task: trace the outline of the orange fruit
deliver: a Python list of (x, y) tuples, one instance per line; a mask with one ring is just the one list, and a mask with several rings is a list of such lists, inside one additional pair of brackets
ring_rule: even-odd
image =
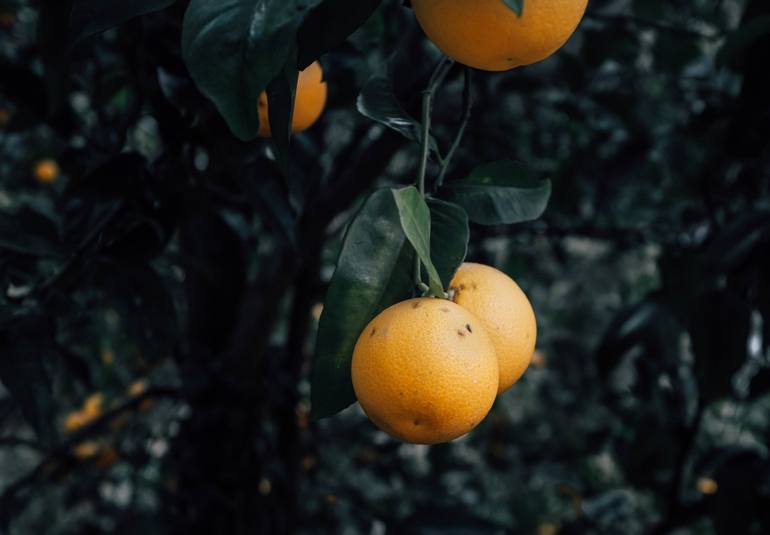
[(360, 335), (354, 349), (351, 368), (354, 391), (363, 409), (376, 426), (392, 436), (411, 443), (434, 444), (452, 440), (470, 431), (486, 416), (496, 397), (499, 374), (497, 360), (492, 342), (477, 318), (461, 307), (445, 299), (418, 298), (398, 303), (384, 310), (371, 321)]
[(535, 314), (527, 297), (518, 285), (506, 274), (492, 267), (475, 263), (463, 263), (450, 283), (450, 289), (452, 300), (478, 318), (493, 342), (498, 360), (500, 373), (499, 384), (499, 392), (503, 392), (518, 380), (529, 365), (534, 351), (537, 332)]
[[(296, 90), (292, 122), (292, 133), (298, 133), (308, 128), (318, 120), (325, 106), (327, 94), (327, 85), (323, 78), (323, 72), (320, 63), (316, 61), (299, 73)], [(269, 121), (267, 93), (263, 92), (259, 95), (258, 106), (260, 126), (257, 134), (261, 137), (270, 137), (271, 133)]]
[(526, 0), (520, 17), (501, 0), (412, 0), (412, 7), (419, 23), (430, 40), (447, 55), (465, 65), (488, 71), (504, 71), (518, 66), (531, 64), (545, 59), (562, 47), (576, 29), (584, 14), (588, 0)]
[(49, 158), (38, 160), (33, 168), (33, 176), (40, 184), (49, 184), (54, 182), (59, 177), (60, 171), (59, 167), (56, 161)]

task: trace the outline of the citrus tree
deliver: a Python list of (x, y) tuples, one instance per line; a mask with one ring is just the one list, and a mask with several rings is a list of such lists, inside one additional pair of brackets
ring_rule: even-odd
[(451, 528), (470, 533), (702, 532), (759, 533), (769, 525), (768, 398), (770, 195), (768, 119), (770, 8), (760, 0), (676, 2), (587, 0), (115, 0), (0, 0), (0, 428), (0, 530), (12, 533), (150, 533), (359, 532), (432, 533)]

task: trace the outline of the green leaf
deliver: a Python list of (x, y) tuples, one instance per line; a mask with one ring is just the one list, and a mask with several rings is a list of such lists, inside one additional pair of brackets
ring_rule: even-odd
[(235, 135), (245, 141), (256, 137), (259, 124), (257, 105), (258, 96), (283, 69), (295, 44), (297, 31), (307, 15), (322, 0), (225, 0), (218, 2), (207, 0), (192, 0), (185, 15), (182, 37), (183, 57), (193, 79), (201, 92), (213, 101)]
[(541, 216), (546, 207), (551, 193), (551, 184), (549, 180), (539, 180), (533, 177), (530, 169), (522, 163), (505, 160), (480, 166), (464, 179), (446, 183), (441, 192), (443, 197), (463, 207), (472, 221), (486, 225), (510, 224), (533, 220)]
[(271, 139), (276, 150), (276, 159), (285, 177), (289, 177), (289, 149), (291, 134), (291, 127), (298, 76), (298, 71), (296, 67), (296, 49), (292, 46), (292, 50), (281, 73), (269, 83), (267, 88), (269, 121), (271, 128)]
[(43, 444), (52, 444), (56, 435), (51, 378), (44, 362), (46, 358), (54, 359), (56, 353), (54, 342), (55, 327), (52, 322), (38, 316), (8, 318), (0, 324), (0, 380), (20, 407), (24, 417), (32, 427)]
[(431, 237), (430, 246), (431, 258), (442, 281), (448, 286), (453, 278), (456, 271), (466, 257), (469, 239), (469, 225), (467, 213), (458, 205), (437, 199), (428, 199), (427, 203), (431, 213)]
[(298, 42), (299, 48), (298, 67), (303, 70), (314, 61), (343, 42), (367, 20), (380, 4), (382, 0), (325, 0), (308, 15), (298, 32)]
[(350, 369), (353, 350), (360, 333), (377, 314), (389, 306), (410, 297), (413, 285), (412, 276), (414, 253), (405, 236), (393, 193), (389, 188), (373, 192), (349, 225), (334, 274), (331, 280), (320, 320), (312, 376), (311, 401), (313, 418), (321, 418), (333, 415), (355, 402)]
[(69, 21), (69, 34), (70, 42), (74, 44), (84, 39), (121, 24), (131, 19), (145, 14), (163, 9), (173, 4), (177, 0), (115, 0), (108, 2), (101, 0), (74, 0)]
[(428, 274), (430, 294), (436, 297), (444, 297), (443, 284), (431, 259), (430, 252), (431, 217), (429, 208), (419, 191), (413, 185), (400, 189), (391, 189), (397, 206), (402, 227), (407, 238), (414, 248)]
[[(357, 99), (357, 109), (363, 115), (399, 133), (405, 137), (419, 144), (422, 136), (421, 129), (421, 123), (413, 118), (403, 109), (394, 92), (391, 80), (381, 75), (376, 75), (368, 80)], [(429, 142), (431, 150), (439, 162), (441, 160), (435, 139), (431, 136)]]
[(770, 33), (770, 16), (759, 16), (749, 20), (743, 25), (729, 34), (722, 47), (717, 54), (716, 62), (719, 67), (726, 66), (734, 61), (738, 55), (748, 48), (757, 40)]
[(524, 6), (524, 0), (503, 0), (503, 3), (507, 6), (513, 11), (520, 17), (522, 15)]

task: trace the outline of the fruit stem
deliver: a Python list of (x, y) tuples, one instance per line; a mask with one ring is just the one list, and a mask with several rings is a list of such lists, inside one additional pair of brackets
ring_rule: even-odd
[(437, 190), (442, 186), (451, 161), (460, 145), (469, 121), (471, 115), (473, 103), (471, 89), (471, 71), (469, 67), (464, 67), (464, 74), (463, 101), (463, 113), (458, 131), (453, 141), (451, 148), (442, 162), (439, 174), (435, 180), (433, 190)]
[[(428, 159), (430, 152), (430, 142), (431, 112), (433, 95), (444, 79), (454, 64), (454, 60), (444, 56), (438, 63), (431, 76), (427, 87), (423, 90), (422, 94), (421, 151), (417, 182), (417, 188), (424, 199), (425, 196), (425, 181), (427, 170)], [(421, 263), (418, 255), (415, 255), (414, 276), (414, 285), (417, 289), (422, 282), (421, 277)]]

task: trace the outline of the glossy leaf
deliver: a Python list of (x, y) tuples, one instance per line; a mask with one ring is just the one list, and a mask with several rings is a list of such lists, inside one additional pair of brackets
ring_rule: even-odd
[(430, 296), (443, 297), (443, 284), (430, 257), (431, 245), (431, 220), (430, 211), (425, 201), (417, 189), (413, 185), (405, 188), (391, 190), (398, 210), (402, 228), (407, 238), (415, 250), (428, 274), (428, 285), (430, 289)]
[[(357, 102), (357, 109), (363, 115), (399, 133), (405, 137), (417, 143), (421, 143), (421, 123), (410, 116), (403, 108), (394, 92), (390, 79), (380, 75), (376, 75), (367, 82), (358, 97)], [(437, 145), (435, 139), (431, 136), (429, 141), (431, 151), (440, 159)]]
[(537, 180), (529, 168), (518, 162), (505, 160), (484, 165), (474, 170), (467, 178), (446, 183), (440, 192), (442, 197), (463, 207), (472, 221), (486, 225), (510, 224), (533, 220), (541, 216), (546, 207), (551, 194), (551, 184), (549, 180)]
[(70, 41), (76, 43), (86, 38), (123, 23), (133, 18), (165, 8), (173, 4), (177, 0), (115, 0), (108, 2), (101, 0), (73, 0), (69, 23)]
[(297, 30), (307, 15), (322, 0), (227, 0), (220, 2), (205, 0), (192, 0), (185, 15), (182, 39), (183, 57), (193, 79), (200, 90), (213, 101), (235, 135), (244, 141), (256, 137), (259, 124), (257, 105), (258, 95), (283, 69), (295, 43)]
[(297, 65), (299, 69), (304, 69), (314, 61), (343, 42), (368, 19), (380, 4), (382, 0), (325, 0), (309, 14), (300, 28), (298, 34), (299, 53)]
[(298, 76), (296, 66), (295, 50), (293, 46), (286, 63), (280, 74), (269, 83), (267, 87), (269, 122), (271, 129), (271, 139), (276, 150), (276, 158), (284, 176), (289, 176), (289, 148), (291, 133), (291, 127)]
[(312, 375), (311, 401), (313, 417), (320, 418), (331, 416), (355, 402), (355, 395), (352, 387), (350, 366), (353, 350), (358, 337), (369, 321), (385, 308), (411, 296), (414, 252), (406, 239), (392, 191), (385, 189), (375, 191), (366, 201), (349, 226), (328, 291), (320, 321)]
[(441, 280), (445, 283), (445, 289), (450, 283), (457, 269), (463, 262), (467, 253), (469, 238), (469, 225), (467, 213), (458, 205), (437, 199), (428, 199), (427, 203), (431, 213), (431, 239), (430, 243), (431, 257)]

